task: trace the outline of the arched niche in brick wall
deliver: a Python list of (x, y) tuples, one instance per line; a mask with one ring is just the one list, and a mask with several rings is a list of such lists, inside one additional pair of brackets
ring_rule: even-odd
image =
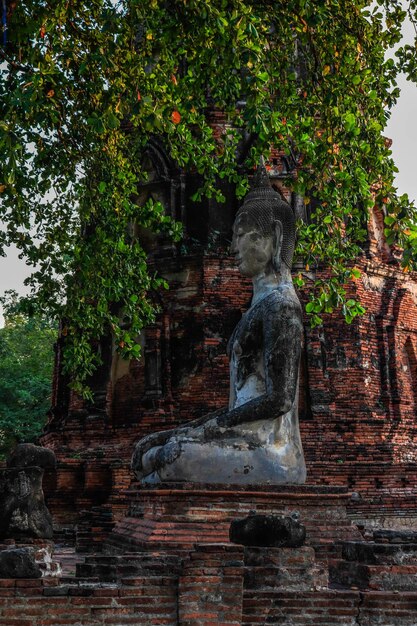
[(397, 368), (399, 383), (399, 402), (401, 419), (394, 431), (393, 436), (391, 440), (394, 445), (394, 458), (398, 461), (408, 463), (417, 463), (417, 447), (415, 443), (417, 431), (417, 332), (407, 336), (397, 356)]
[(180, 185), (180, 171), (173, 161), (168, 155), (161, 141), (156, 138), (150, 140), (146, 148), (142, 162), (142, 166), (144, 173), (144, 179), (140, 186), (139, 196), (137, 200), (140, 204), (150, 196), (156, 201), (160, 201), (163, 205), (166, 213), (175, 219), (181, 219), (177, 201), (176, 192)]
[(144, 330), (137, 339), (142, 348), (142, 356), (138, 359), (127, 360), (122, 358), (116, 351), (114, 346), (112, 361), (110, 381), (111, 395), (111, 406), (110, 411), (113, 423), (128, 423), (134, 420), (135, 416), (135, 408), (143, 396), (145, 389), (144, 359), (143, 354), (145, 343), (145, 335)]
[[(179, 169), (168, 155), (161, 141), (156, 138), (151, 138), (145, 150), (142, 162), (143, 179), (139, 187), (135, 202), (141, 207), (150, 199), (161, 204), (165, 213), (176, 220), (183, 220), (182, 175)], [(167, 247), (172, 247), (172, 242), (165, 241), (164, 236), (157, 235), (133, 222), (130, 227), (130, 235), (139, 239), (144, 249), (149, 253)]]
[[(138, 340), (142, 348), (142, 359), (126, 362), (113, 349), (111, 368), (110, 386), (111, 390), (111, 412), (114, 421), (134, 419), (138, 408), (144, 398), (161, 398), (163, 387), (161, 357), (161, 335), (160, 324), (158, 323), (144, 330)], [(134, 202), (142, 207), (149, 199), (161, 203), (166, 214), (176, 220), (182, 220), (183, 206), (182, 196), (183, 192), (183, 177), (180, 170), (168, 155), (162, 142), (156, 137), (150, 139), (145, 151), (142, 162), (143, 179)], [(150, 262), (158, 264), (156, 257), (166, 254), (171, 255), (174, 250), (173, 242), (133, 223), (130, 226), (130, 236), (138, 239), (144, 249), (149, 255)]]
[(406, 396), (409, 398), (410, 408), (414, 413), (417, 421), (417, 361), (416, 346), (417, 338), (416, 336), (412, 338), (408, 336), (405, 342), (403, 352), (403, 363), (402, 367), (406, 379), (406, 383), (404, 391)]
[(142, 407), (148, 406), (150, 401), (158, 400), (168, 395), (166, 377), (164, 373), (164, 351), (165, 347), (164, 334), (164, 314), (157, 322), (143, 330), (138, 340), (142, 349), (141, 358), (128, 361), (123, 359), (114, 350), (111, 371), (111, 414), (113, 423), (127, 423), (136, 421)]
[(390, 322), (386, 326), (386, 334), (388, 359), (390, 410), (387, 422), (387, 440), (392, 447), (393, 459), (397, 462), (413, 463), (417, 462), (417, 447), (415, 443), (417, 432), (417, 301), (416, 294), (402, 282), (400, 287), (398, 283), (394, 285), (392, 303), (389, 313)]

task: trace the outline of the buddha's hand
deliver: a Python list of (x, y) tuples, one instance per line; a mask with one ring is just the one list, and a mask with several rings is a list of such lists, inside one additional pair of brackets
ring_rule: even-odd
[(178, 429), (167, 430), (149, 434), (137, 442), (132, 457), (131, 465), (137, 477), (139, 478), (144, 474), (142, 473), (143, 467), (143, 456), (151, 449), (165, 445), (169, 438), (185, 429), (183, 428), (176, 428)]
[(144, 465), (143, 460), (145, 455), (153, 448), (160, 448), (166, 445), (170, 439), (184, 438), (185, 439), (198, 441), (201, 437), (203, 432), (202, 427), (206, 430), (205, 426), (208, 425), (208, 430), (211, 431), (218, 418), (228, 413), (228, 408), (223, 408), (207, 414), (199, 418), (179, 427), (150, 434), (139, 440), (135, 447), (132, 458), (132, 467), (138, 479), (144, 476)]

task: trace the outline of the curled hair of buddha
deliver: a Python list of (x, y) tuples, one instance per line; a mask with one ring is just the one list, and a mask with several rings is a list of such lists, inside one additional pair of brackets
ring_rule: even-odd
[(283, 233), (281, 253), (281, 259), (291, 270), (296, 238), (295, 219), (293, 211), (290, 205), (285, 201), (281, 197), (271, 186), (268, 174), (266, 170), (263, 157), (262, 156), (250, 191), (246, 196), (243, 204), (236, 215), (236, 219), (245, 217), (257, 225), (260, 233), (264, 236), (268, 236), (275, 232), (275, 225), (278, 221), (282, 224)]

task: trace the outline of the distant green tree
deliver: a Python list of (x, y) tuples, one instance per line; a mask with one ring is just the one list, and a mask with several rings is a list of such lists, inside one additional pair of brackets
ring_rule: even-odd
[(57, 332), (55, 327), (47, 320), (39, 318), (30, 318), (6, 309), (5, 316), (5, 326), (0, 329), (0, 457), (4, 458), (16, 442), (33, 442), (38, 437), (45, 422), (47, 411), (50, 405), (50, 396), (53, 361), (53, 345)]

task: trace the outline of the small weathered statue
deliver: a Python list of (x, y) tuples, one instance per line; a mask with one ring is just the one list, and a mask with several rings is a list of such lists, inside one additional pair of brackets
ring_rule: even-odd
[(211, 413), (182, 427), (149, 435), (138, 442), (133, 455), (132, 466), (136, 476), (148, 485), (164, 482), (189, 481), (193, 482), (266, 485), (299, 484), (305, 481), (306, 473), (298, 422), (298, 377), (303, 329), (301, 305), (294, 289), (290, 272), (295, 242), (295, 219), (291, 208), (272, 188), (262, 161), (254, 185), (237, 214), (233, 229), (232, 251), (235, 253), (241, 274), (253, 280), (253, 297), (251, 305), (235, 329), (228, 345), (230, 361), (230, 399), (228, 408)]
[[(56, 459), (53, 451), (33, 444), (19, 444), (7, 459), (7, 469), (0, 469), (0, 540), (12, 538), (21, 541), (29, 540), (35, 538), (52, 539), (53, 535), (52, 517), (45, 504), (42, 483), (44, 469), (53, 469), (56, 465)], [(19, 552), (17, 556), (17, 563), (25, 563), (32, 558)], [(8, 564), (12, 563), (12, 554), (6, 555)], [(5, 573), (0, 567), (0, 577)], [(2, 560), (3, 566), (6, 561)]]

